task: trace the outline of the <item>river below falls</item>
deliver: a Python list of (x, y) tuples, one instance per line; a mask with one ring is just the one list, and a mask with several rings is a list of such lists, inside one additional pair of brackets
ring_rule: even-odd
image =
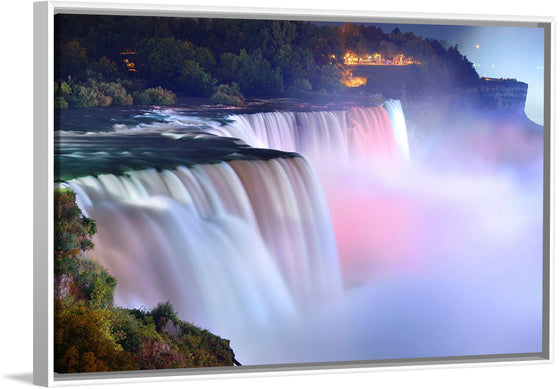
[(194, 104), (180, 107), (117, 107), (59, 110), (55, 122), (55, 176), (76, 191), (79, 206), (97, 222), (96, 249), (89, 255), (104, 265), (117, 278), (116, 305), (147, 308), (170, 299), (182, 318), (230, 340), (238, 361), (246, 365), (541, 352), (542, 343), (543, 197), (542, 137), (510, 125), (473, 119), (468, 132), (462, 129), (421, 137), (413, 145), (408, 143), (406, 113), (397, 101), (377, 107), (315, 107), (307, 104), (283, 103), (279, 109), (271, 102), (247, 110), (223, 109)]

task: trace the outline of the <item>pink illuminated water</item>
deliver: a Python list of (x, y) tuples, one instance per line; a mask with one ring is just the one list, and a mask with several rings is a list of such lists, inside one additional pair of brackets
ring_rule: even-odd
[[(508, 127), (492, 128), (473, 121), (473, 132), (447, 134), (427, 140), (421, 149), (409, 149), (406, 123), (400, 102), (390, 100), (383, 106), (352, 108), (345, 111), (257, 113), (231, 116), (233, 123), (208, 130), (214, 134), (242, 139), (249, 146), (299, 152), (303, 157), (223, 162), (160, 171), (152, 170), (134, 171), (124, 176), (104, 175), (71, 180), (82, 208), (99, 223), (94, 255), (118, 278), (117, 303), (130, 307), (151, 306), (170, 299), (182, 317), (230, 339), (238, 360), (245, 364), (288, 363), (535, 352), (541, 348), (542, 264), (542, 152), (538, 138)], [(524, 154), (523, 161), (503, 163), (503, 158)]]
[(241, 328), (267, 327), (272, 322), (288, 320), (318, 301), (328, 301), (340, 296), (342, 284), (335, 241), (326, 201), (318, 180), (306, 161), (302, 157), (264, 161), (238, 161), (160, 171), (151, 170), (133, 171), (124, 176), (106, 174), (95, 177), (76, 178), (69, 183), (77, 194), (79, 205), (98, 223), (99, 229), (93, 254), (119, 281), (116, 292), (117, 303), (130, 307), (153, 306), (162, 301), (171, 300), (181, 316), (207, 327), (226, 333)]

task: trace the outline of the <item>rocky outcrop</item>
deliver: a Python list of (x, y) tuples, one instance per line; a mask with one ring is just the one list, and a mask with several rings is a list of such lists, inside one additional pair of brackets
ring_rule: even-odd
[(484, 109), (494, 111), (520, 113), (524, 112), (528, 88), (528, 84), (512, 79), (501, 79), (481, 78), (478, 87), (478, 91), (480, 99), (480, 106)]
[(176, 339), (180, 337), (183, 333), (182, 329), (178, 324), (174, 324), (172, 320), (168, 320), (166, 324), (162, 329), (163, 331), (172, 337)]

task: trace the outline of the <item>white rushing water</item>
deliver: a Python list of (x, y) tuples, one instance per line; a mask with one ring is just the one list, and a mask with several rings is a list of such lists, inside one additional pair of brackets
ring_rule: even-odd
[(408, 159), (410, 155), (409, 148), (408, 137), (405, 119), (400, 100), (389, 100), (384, 103), (384, 107), (387, 111), (390, 119), (392, 128), (398, 149), (402, 158)]
[(134, 171), (122, 176), (107, 174), (74, 179), (68, 182), (76, 193), (80, 207), (99, 224), (94, 255), (119, 281), (116, 293), (118, 303), (129, 307), (150, 306), (170, 299), (182, 317), (211, 328), (228, 331), (233, 328), (266, 326), (271, 321), (288, 320), (314, 302), (331, 300), (340, 294), (342, 285), (334, 236), (324, 194), (313, 171), (303, 158), (290, 158), (265, 161), (241, 161), (184, 167), (158, 172), (154, 170)]
[[(93, 255), (117, 278), (116, 304), (129, 307), (151, 307), (169, 299), (183, 318), (231, 340), (238, 359), (245, 364), (287, 363), (510, 353), (538, 351), (541, 344), (542, 212), (542, 158), (538, 154), (533, 171), (521, 174), (521, 169), (478, 160), (477, 151), (497, 148), (494, 131), (476, 139), (476, 148), (466, 149), (460, 134), (454, 134), (454, 141), (430, 146), (447, 150), (446, 157), (434, 157), (430, 164), (404, 163), (410, 156), (405, 118), (399, 101), (389, 100), (382, 106), (313, 112), (272, 112), (232, 115), (229, 125), (210, 124), (202, 131), (240, 139), (249, 146), (301, 153), (301, 157), (243, 160), (186, 166), (158, 171), (152, 169), (70, 179), (80, 207), (99, 225)], [(525, 136), (504, 128), (512, 145), (527, 145)], [(187, 120), (175, 114), (173, 125)]]
[(379, 106), (352, 108), (347, 111), (287, 112), (270, 112), (235, 115), (228, 117), (235, 122), (229, 125), (215, 128), (210, 132), (217, 135), (238, 138), (253, 147), (274, 149), (301, 153), (317, 164), (324, 158), (334, 158), (345, 164), (351, 158), (367, 157), (377, 159), (394, 158), (398, 149), (400, 159), (409, 159), (409, 152), (406, 125), (400, 102), (396, 100), (389, 100), (383, 107)]

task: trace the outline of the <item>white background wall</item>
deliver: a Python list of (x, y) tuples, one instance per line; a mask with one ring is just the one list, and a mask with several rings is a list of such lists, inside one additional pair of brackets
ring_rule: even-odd
[[(0, 306), (0, 387), (7, 388), (30, 385), (32, 381), (32, 160), (32, 59), (32, 0), (18, 1), (4, 1), (1, 14), (0, 79), (0, 94), (2, 110), (0, 114), (0, 152), (2, 177), (0, 191), (0, 295), (2, 299)], [(350, 372), (339, 374), (292, 374), (280, 377), (262, 376), (226, 380), (212, 379), (171, 382), (163, 384), (137, 384), (142, 388), (176, 388), (188, 386), (194, 388), (217, 388), (310, 387), (339, 387), (416, 388), (420, 387), (443, 388), (556, 388), (560, 380), (560, 369), (557, 363), (536, 365), (478, 367), (474, 366), (413, 369), (402, 369), (390, 371)], [(343, 1), (277, 0), (260, 1), (250, 0), (239, 0), (229, 3), (223, 0), (187, 1), (183, 0), (145, 1), (138, 0), (134, 3), (148, 3), (229, 6), (318, 9), (344, 9), (373, 11), (552, 16), (558, 17), (558, 6), (549, 0), (535, 0), (522, 2), (477, 0), (458, 2), (438, 0), (403, 0), (391, 2), (348, 0)], [(557, 288), (555, 293), (556, 301), (560, 301)], [(558, 232), (554, 239), (558, 243)]]

